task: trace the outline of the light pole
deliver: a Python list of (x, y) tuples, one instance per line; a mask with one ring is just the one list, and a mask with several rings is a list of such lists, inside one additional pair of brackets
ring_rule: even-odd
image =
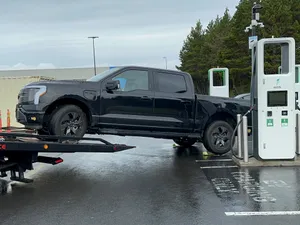
[(95, 50), (94, 39), (99, 38), (98, 36), (91, 36), (87, 38), (91, 38), (93, 42), (93, 53), (94, 67), (94, 75), (96, 75), (96, 65), (95, 54)]
[(163, 57), (165, 60), (166, 68), (167, 70), (167, 57)]
[[(245, 32), (249, 32), (251, 29), (251, 36), (249, 37), (249, 47), (251, 50), (251, 66), (252, 68), (251, 75), (250, 94), (251, 98), (250, 96), (251, 101), (250, 102), (251, 106), (254, 106), (256, 101), (257, 101), (256, 90), (253, 89), (257, 87), (253, 84), (255, 84), (257, 77), (256, 70), (255, 72), (256, 62), (256, 48), (252, 45), (250, 45), (251, 41), (254, 45), (259, 39), (256, 31), (256, 27), (264, 27), (264, 24), (261, 22), (259, 22), (260, 18), (260, 14), (259, 11), (264, 7), (260, 4), (256, 4), (258, 3), (254, 2), (251, 13), (252, 15), (251, 22), (250, 26), (246, 27)], [(252, 121), (255, 121), (253, 110), (252, 112)], [(255, 147), (255, 143), (253, 140), (252, 145), (253, 150)]]
[[(258, 3), (254, 2), (251, 13), (251, 22), (250, 26), (246, 27), (245, 32), (249, 32), (251, 29), (251, 37), (249, 37), (249, 43), (252, 42), (253, 44), (258, 41), (258, 37), (256, 31), (256, 27), (264, 27), (264, 25), (262, 22), (258, 22), (260, 19), (260, 15), (259, 11), (264, 7), (260, 4), (256, 4)], [(252, 47), (254, 46), (249, 46), (249, 47), (251, 50), (251, 55), (252, 61), (251, 65), (252, 69), (251, 75), (252, 73), (251, 80), (251, 96), (254, 92), (253, 87), (255, 81), (254, 76), (255, 71), (254, 70), (255, 66), (256, 48)], [(251, 99), (251, 105), (253, 105), (254, 104), (253, 99), (252, 97)]]

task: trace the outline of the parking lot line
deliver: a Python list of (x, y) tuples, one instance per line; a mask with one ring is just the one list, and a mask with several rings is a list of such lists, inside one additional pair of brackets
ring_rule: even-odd
[(264, 211), (260, 212), (225, 212), (225, 215), (228, 216), (274, 216), (291, 215), (300, 215), (300, 211)]
[(199, 168), (204, 169), (212, 169), (227, 168), (235, 168), (239, 167), (235, 165), (231, 166), (221, 165), (223, 166), (204, 166)]
[(220, 162), (233, 161), (232, 159), (214, 159), (210, 160), (194, 160), (197, 162)]

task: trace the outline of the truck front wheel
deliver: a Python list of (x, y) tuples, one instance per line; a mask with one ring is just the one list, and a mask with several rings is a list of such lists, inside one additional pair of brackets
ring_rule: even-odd
[[(206, 149), (210, 152), (214, 153), (215, 154), (221, 155), (225, 154), (231, 150), (231, 138), (233, 134), (234, 129), (232, 127), (228, 122), (218, 120), (220, 121), (215, 121), (210, 124), (205, 131), (203, 140), (203, 144)], [(234, 140), (232, 144), (233, 146), (234, 144)]]
[(87, 119), (86, 115), (81, 108), (75, 105), (65, 105), (60, 107), (55, 111), (50, 120), (50, 130), (51, 134), (60, 136), (83, 137), (85, 134), (88, 126)]
[(195, 144), (197, 140), (195, 139), (188, 138), (184, 138), (180, 139), (182, 138), (176, 138), (178, 139), (173, 139), (174, 142), (180, 146), (185, 147), (190, 147)]

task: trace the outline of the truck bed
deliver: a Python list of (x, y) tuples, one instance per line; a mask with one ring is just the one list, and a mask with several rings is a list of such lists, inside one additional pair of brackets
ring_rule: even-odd
[[(1, 128), (5, 131), (0, 132), (0, 177), (6, 177), (8, 172), (10, 171), (11, 175), (10, 179), (16, 181), (28, 183), (34, 180), (24, 178), (24, 172), (27, 170), (33, 170), (33, 164), (37, 162), (55, 165), (63, 162), (63, 158), (57, 157), (40, 156), (39, 153), (67, 153), (84, 152), (107, 153), (112, 153), (135, 148), (135, 146), (130, 146), (122, 144), (113, 144), (101, 138), (85, 138), (65, 137), (49, 135), (38, 135), (29, 130), (15, 129), (17, 130), (8, 130)], [(54, 140), (56, 141), (49, 141)]]
[[(0, 151), (11, 152), (15, 151), (44, 152), (59, 152), (63, 153), (86, 152), (113, 152), (125, 150), (130, 149), (135, 147), (121, 144), (114, 144), (107, 141), (101, 138), (85, 138), (65, 137), (49, 135), (38, 135), (31, 132), (27, 130), (13, 130), (13, 132), (9, 132), (5, 131), (0, 133)], [(45, 141), (50, 138), (52, 139), (56, 139), (59, 141)]]

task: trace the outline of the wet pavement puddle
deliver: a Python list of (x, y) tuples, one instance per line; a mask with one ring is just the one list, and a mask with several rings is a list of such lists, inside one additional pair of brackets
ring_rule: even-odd
[(237, 167), (231, 160), (219, 160), (199, 160), (198, 163), (209, 181), (210, 182), (215, 193), (219, 198), (224, 207), (224, 213), (228, 216), (271, 215), (300, 215), (300, 168), (284, 167), (241, 168)]

